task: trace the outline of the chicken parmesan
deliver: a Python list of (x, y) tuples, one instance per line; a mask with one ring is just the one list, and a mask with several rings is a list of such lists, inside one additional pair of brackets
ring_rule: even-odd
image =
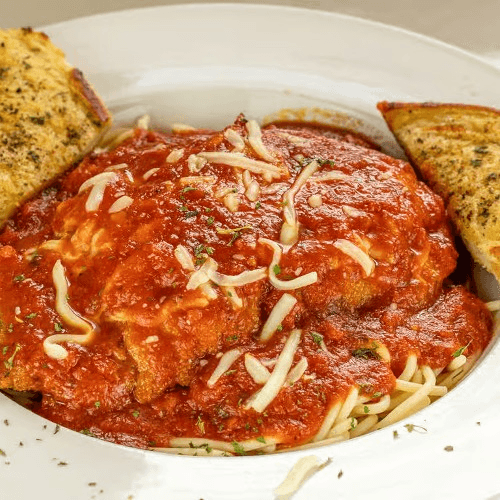
[(170, 134), (149, 131), (145, 119), (137, 129), (87, 156), (76, 168), (19, 209), (0, 234), (0, 343), (3, 360), (0, 388), (39, 393), (33, 410), (58, 424), (117, 443), (175, 453), (210, 455), (270, 452), (339, 441), (392, 424), (446, 393), (465, 373), (491, 339), (491, 315), (483, 303), (464, 288), (447, 281), (456, 264), (457, 255), (442, 200), (417, 178), (408, 162), (386, 156), (368, 140), (353, 133), (305, 123), (273, 123), (261, 128), (256, 121), (240, 116), (222, 131), (176, 126)]

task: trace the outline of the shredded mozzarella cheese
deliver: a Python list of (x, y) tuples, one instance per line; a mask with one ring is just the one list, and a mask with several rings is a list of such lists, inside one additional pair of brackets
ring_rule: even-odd
[(308, 199), (308, 204), (313, 208), (317, 208), (321, 206), (323, 202), (322, 203), (322, 198), (320, 194), (314, 194), (316, 195), (311, 195)]
[(184, 270), (194, 271), (195, 267), (191, 256), (186, 248), (182, 245), (177, 245), (174, 251), (174, 255)]
[(166, 158), (166, 162), (169, 163), (175, 163), (181, 159), (183, 157), (184, 153), (184, 149), (182, 148), (180, 149), (173, 149)]
[(186, 177), (180, 177), (179, 181), (181, 185), (200, 184), (206, 183), (207, 184), (212, 184), (216, 182), (216, 177), (214, 176), (188, 176)]
[[(104, 181), (109, 182), (113, 181), (117, 179), (117, 174), (113, 172), (102, 172), (90, 178), (83, 182), (79, 189), (78, 193), (81, 193), (88, 188), (100, 183)], [(117, 168), (116, 164), (113, 168)], [(129, 166), (126, 164), (121, 164), (124, 165)]]
[[(106, 167), (105, 170), (106, 172), (115, 170), (119, 170), (128, 168), (130, 166), (126, 163), (119, 163), (121, 164), (117, 164)], [(82, 185), (83, 187), (83, 184)]]
[(273, 308), (266, 321), (261, 331), (260, 338), (261, 341), (268, 341), (282, 322), (291, 311), (297, 302), (297, 299), (288, 293), (284, 293)]
[(147, 114), (145, 114), (137, 120), (137, 127), (144, 130), (148, 130), (150, 125), (151, 119), (149, 115)]
[(85, 320), (72, 309), (68, 302), (68, 285), (65, 274), (64, 268), (60, 260), (57, 260), (53, 267), (52, 274), (53, 283), (56, 290), (56, 301), (55, 306), (56, 310), (66, 324), (75, 328), (82, 330), (84, 334), (58, 334), (52, 335), (44, 339), (43, 344), (43, 349), (48, 356), (54, 359), (65, 359), (68, 355), (68, 351), (59, 344), (62, 342), (69, 342), (81, 344), (87, 344), (92, 338), (94, 333), (94, 329), (90, 321)]
[[(309, 140), (303, 137), (288, 133), (284, 132), (276, 132), (276, 136), (277, 135), (287, 140), (292, 144), (297, 145), (303, 145), (308, 144)], [(303, 161), (303, 156), (302, 156), (298, 158), (299, 161)]]
[(161, 169), (158, 168), (153, 168), (147, 171), (147, 172), (143, 174), (143, 179), (146, 180), (147, 180), (153, 175)]
[(207, 163), (206, 159), (199, 156), (200, 155), (191, 154), (188, 158), (188, 168), (191, 173), (195, 173), (200, 171), (205, 165)]
[(364, 212), (360, 211), (353, 207), (347, 205), (343, 205), (342, 208), (342, 209), (346, 215), (353, 217), (356, 217), (365, 215)]
[(316, 160), (312, 160), (301, 172), (290, 189), (286, 191), (283, 197), (283, 214), (285, 220), (281, 231), (280, 240), (282, 244), (291, 246), (297, 242), (299, 234), (299, 229), (295, 205), (295, 196), (308, 180), (316, 171), (320, 165)]
[(239, 206), (239, 201), (238, 194), (233, 192), (230, 192), (224, 196), (224, 204), (229, 211), (231, 212), (235, 212), (238, 210)]
[(254, 120), (249, 120), (246, 124), (246, 128), (248, 132), (248, 141), (250, 145), (257, 155), (264, 160), (273, 164), (276, 160), (275, 158), (265, 146), (262, 140), (262, 132), (258, 123)]
[(122, 196), (116, 200), (111, 206), (108, 210), (108, 213), (112, 214), (118, 212), (127, 208), (132, 204), (134, 200), (131, 197), (127, 196)]
[(255, 357), (251, 353), (246, 353), (244, 359), (245, 363), (245, 367), (255, 383), (260, 384), (265, 384), (269, 379), (271, 375), (267, 368)]
[(116, 180), (119, 176), (114, 172), (102, 172), (87, 180), (79, 187), (79, 194), (88, 188), (92, 187), (91, 191), (86, 201), (85, 208), (87, 212), (92, 212), (98, 209), (103, 199), (105, 189), (108, 184)]
[(316, 472), (328, 465), (332, 461), (329, 459), (323, 463), (315, 456), (307, 456), (300, 458), (290, 471), (284, 481), (274, 490), (274, 493), (277, 497), (290, 499), (292, 495), (297, 492), (306, 479)]
[(260, 193), (260, 187), (259, 183), (255, 180), (252, 180), (248, 186), (245, 192), (245, 196), (251, 201), (256, 201), (259, 199)]
[(242, 152), (245, 147), (245, 142), (241, 135), (232, 128), (228, 128), (224, 133), (225, 138), (233, 147), (233, 152)]
[(246, 189), (249, 186), (253, 179), (252, 175), (248, 170), (244, 170), (242, 176), (242, 180), (245, 187)]
[(207, 258), (201, 267), (196, 271), (192, 273), (186, 287), (187, 290), (193, 290), (206, 283), (210, 281), (209, 270), (217, 270), (217, 265), (216, 261), (210, 258)]
[(296, 329), (291, 331), (272, 373), (270, 377), (266, 383), (254, 398), (251, 397), (249, 407), (260, 413), (262, 413), (278, 394), (285, 382), (289, 370), (293, 362), (293, 359), (301, 338), (302, 330)]
[(224, 287), (225, 291), (225, 294), (235, 309), (239, 309), (239, 308), (243, 307), (243, 301), (238, 295), (234, 287), (230, 286), (226, 286), (228, 287)]
[[(214, 267), (213, 263), (206, 271), (210, 280), (220, 286), (243, 286), (247, 284), (262, 280), (267, 276), (266, 268), (259, 268), (252, 270), (244, 271), (237, 275), (227, 275), (216, 272), (217, 266), (216, 262)], [(215, 262), (210, 256), (205, 262)]]
[(364, 271), (367, 277), (371, 276), (375, 268), (375, 263), (373, 259), (366, 253), (358, 247), (351, 242), (344, 239), (340, 239), (335, 241), (333, 245), (338, 249), (350, 257), (355, 261), (360, 264)]
[(292, 290), (308, 286), (317, 282), (317, 272), (311, 272), (294, 279), (286, 281), (278, 279), (275, 273), (275, 267), (279, 264), (282, 254), (282, 250), (278, 243), (275, 242), (266, 238), (261, 238), (257, 241), (269, 245), (273, 250), (273, 258), (268, 269), (268, 276), (271, 283), (274, 287), (280, 290)]
[(241, 350), (237, 349), (232, 350), (228, 351), (220, 358), (219, 363), (216, 368), (207, 382), (207, 386), (211, 388), (215, 385), (220, 378), (231, 366), (241, 354)]
[(196, 128), (192, 126), (186, 124), (180, 123), (173, 123), (171, 126), (172, 132), (177, 133), (189, 132), (197, 130), (196, 129)]
[(281, 171), (277, 166), (263, 161), (255, 160), (246, 157), (240, 153), (224, 152), (201, 152), (197, 155), (212, 163), (217, 163), (229, 166), (245, 169), (258, 174), (268, 173), (273, 175), (271, 176), (280, 176)]
[(286, 386), (291, 386), (297, 382), (304, 374), (308, 367), (308, 362), (306, 357), (302, 357), (296, 365), (289, 372), (286, 378), (285, 383)]
[(323, 182), (333, 180), (344, 180), (349, 179), (348, 175), (340, 171), (331, 171), (324, 174), (312, 177), (311, 180), (313, 182)]

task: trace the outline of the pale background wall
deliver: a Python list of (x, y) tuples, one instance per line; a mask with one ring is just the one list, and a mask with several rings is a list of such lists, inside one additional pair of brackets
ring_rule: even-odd
[[(269, 2), (254, 0), (246, 3), (268, 3), (325, 10), (345, 13), (390, 24), (431, 36), (483, 55), (497, 58), (500, 65), (500, 0), (317, 0), (276, 0)], [(11, 0), (0, 0), (0, 28), (27, 26), (39, 26), (82, 16), (109, 11), (174, 3), (188, 3), (188, 0)], [(197, 0), (201, 3), (209, 3), (209, 0)]]

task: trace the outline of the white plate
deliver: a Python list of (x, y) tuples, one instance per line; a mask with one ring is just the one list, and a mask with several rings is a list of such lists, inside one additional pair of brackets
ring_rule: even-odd
[[(360, 128), (380, 138), (390, 150), (398, 152), (374, 106), (378, 100), (437, 100), (498, 105), (499, 71), (469, 54), (435, 41), (397, 29), (341, 15), (279, 7), (218, 4), (173, 6), (122, 12), (71, 21), (44, 28), (56, 44), (65, 50), (69, 61), (84, 71), (113, 111), (119, 112), (135, 106), (133, 114), (151, 113), (155, 127), (181, 121), (196, 125), (223, 126), (242, 111), (256, 119), (284, 107), (319, 106), (345, 112), (363, 120)], [(0, 458), (0, 497), (14, 499), (48, 498), (52, 500), (85, 499), (181, 500), (273, 499), (273, 490), (305, 451), (268, 456), (223, 458), (204, 458), (167, 456), (109, 444), (63, 429), (55, 434), (55, 425), (27, 412), (2, 396), (0, 400), (0, 447), (7, 455)], [(360, 498), (428, 498), (485, 499), (500, 492), (499, 460), (500, 428), (497, 423), (500, 406), (500, 345), (494, 344), (476, 370), (458, 388), (427, 409), (393, 427), (347, 442), (313, 451), (321, 459), (332, 457), (331, 464), (311, 478), (293, 499)], [(408, 432), (403, 425), (409, 422), (427, 428), (426, 433)], [(398, 430), (399, 438), (394, 440), (393, 430)], [(453, 452), (443, 450), (451, 444)]]

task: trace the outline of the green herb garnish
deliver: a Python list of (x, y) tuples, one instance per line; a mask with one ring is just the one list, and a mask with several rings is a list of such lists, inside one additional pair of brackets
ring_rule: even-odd
[(235, 441), (232, 441), (231, 444), (233, 447), (236, 454), (241, 455), (246, 455), (246, 452), (243, 446), (239, 443)]
[(185, 212), (184, 218), (187, 219), (194, 217), (197, 217), (195, 216), (199, 215), (199, 211), (195, 210), (193, 210)]
[(13, 366), (14, 359), (16, 355), (19, 351), (21, 349), (21, 345), (20, 345), (16, 343), (15, 346), (14, 352), (10, 358), (6, 361), (4, 361), (4, 364), (7, 369), (11, 369)]
[(85, 428), (85, 429), (80, 430), (79, 432), (85, 435), (87, 435), (93, 437), (98, 437), (88, 429)]
[(372, 346), (374, 347), (368, 348), (367, 347), (357, 349), (351, 352), (354, 357), (366, 359), (380, 359), (380, 355), (375, 350), (379, 347), (376, 345)]
[(455, 351), (452, 355), (455, 358), (460, 357), (458, 356), (462, 355), (465, 350), (470, 345), (471, 341), (469, 341), (466, 345), (461, 347)]
[(323, 335), (319, 334), (318, 332), (312, 331), (310, 334), (314, 343), (316, 343), (320, 347), (323, 341)]
[(410, 434), (413, 431), (422, 433), (426, 433), (428, 431), (424, 427), (412, 424), (405, 424), (404, 426)]
[(336, 164), (334, 160), (329, 159), (325, 160), (321, 159), (316, 159), (317, 162), (322, 166), (328, 166), (332, 167), (336, 166)]
[(205, 434), (205, 425), (201, 417), (201, 415), (198, 415), (197, 421), (196, 424), (199, 429), (201, 433), (201, 434)]

